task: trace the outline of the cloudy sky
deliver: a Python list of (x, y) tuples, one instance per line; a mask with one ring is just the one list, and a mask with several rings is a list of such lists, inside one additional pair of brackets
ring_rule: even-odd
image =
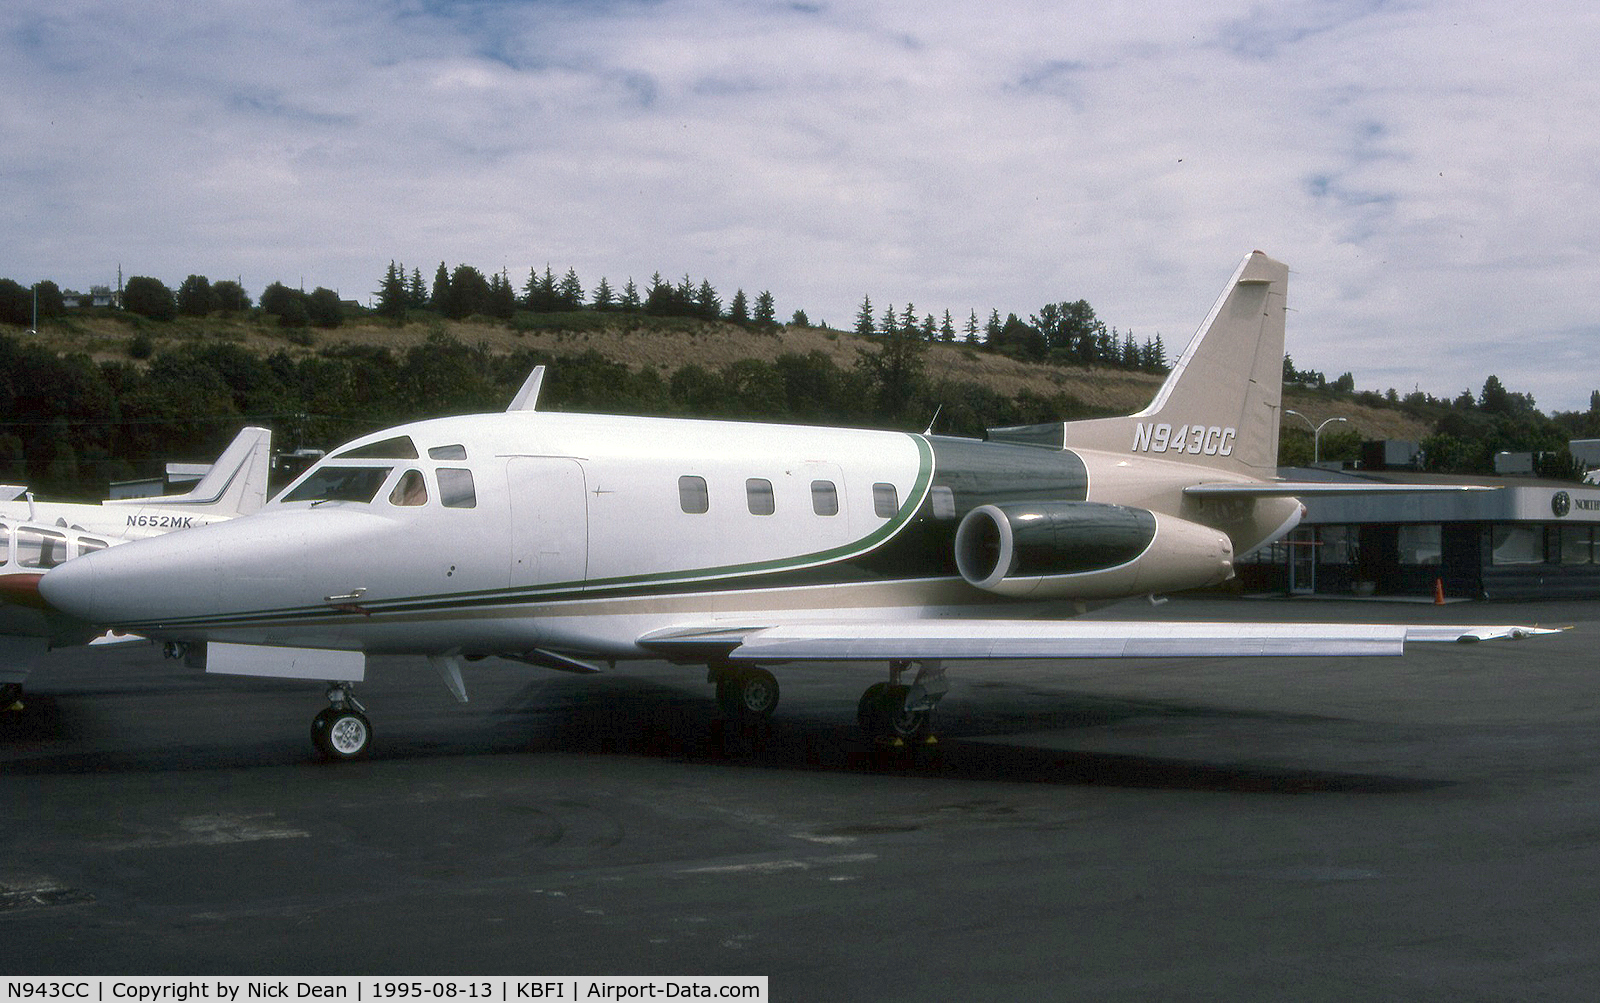
[(1359, 388), (1454, 395), (1494, 375), (1547, 410), (1586, 409), (1600, 364), (1600, 5), (1562, 0), (1527, 7), (1480, 0), (1159, 3), (875, 2), (444, 0), (55, 0), (0, 9), (0, 276), (82, 289), (126, 275), (240, 277), (253, 295), (275, 279), (367, 299), (391, 258), (431, 275), (440, 261), (508, 271), (519, 287), (531, 267), (575, 268), (586, 285), (663, 276), (706, 278), (721, 292), (771, 290), (780, 310), (848, 327), (862, 298), (938, 314), (1032, 313), (1048, 301), (1087, 299), (1106, 323), (1178, 348), (1195, 329), (1241, 256), (1257, 247), (1291, 265), (1289, 349), (1299, 367), (1355, 374)]

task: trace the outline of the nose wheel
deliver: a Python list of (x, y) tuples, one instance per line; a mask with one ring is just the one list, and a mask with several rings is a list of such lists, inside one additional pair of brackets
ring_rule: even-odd
[(364, 713), (364, 709), (347, 686), (335, 684), (327, 693), (331, 705), (315, 716), (311, 728), (312, 743), (323, 758), (336, 761), (344, 761), (362, 758), (368, 753), (373, 732), (370, 722)]

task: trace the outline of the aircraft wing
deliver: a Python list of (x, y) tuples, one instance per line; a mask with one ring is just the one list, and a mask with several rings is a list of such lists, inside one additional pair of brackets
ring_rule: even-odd
[(877, 660), (948, 660), (1288, 656), (1402, 655), (1406, 643), (1467, 642), (1559, 632), (1560, 628), (1507, 625), (1420, 625), (1390, 624), (1098, 621), (1073, 619), (1060, 621), (946, 620), (800, 623), (750, 628), (719, 627), (655, 632), (639, 639), (640, 645), (666, 655), (701, 659), (711, 653), (738, 662)]
[(1185, 495), (1192, 497), (1304, 497), (1404, 493), (1418, 494), (1475, 492), (1498, 490), (1495, 486), (1486, 485), (1363, 483), (1304, 481), (1267, 481), (1269, 482), (1213, 483), (1193, 485), (1183, 489)]

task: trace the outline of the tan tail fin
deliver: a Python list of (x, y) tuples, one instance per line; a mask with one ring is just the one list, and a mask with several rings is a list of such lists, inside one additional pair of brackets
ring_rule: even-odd
[[(1167, 459), (1268, 478), (1276, 475), (1288, 267), (1258, 251), (1246, 256), (1149, 406), (1132, 416), (1061, 423), (1059, 427), (1062, 446)], [(1044, 442), (1045, 425), (1026, 429), (992, 429), (993, 438)]]

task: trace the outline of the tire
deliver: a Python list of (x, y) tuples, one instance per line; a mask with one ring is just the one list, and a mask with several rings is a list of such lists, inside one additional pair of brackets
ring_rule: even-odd
[(905, 702), (910, 690), (909, 686), (878, 683), (869, 687), (864, 693), (858, 705), (858, 723), (871, 738), (895, 738), (910, 741), (925, 737), (931, 724), (927, 711), (909, 711), (905, 709)]
[(340, 710), (329, 707), (317, 715), (313, 722), (311, 733), (313, 744), (324, 758), (339, 761), (348, 761), (365, 757), (370, 749), (372, 730), (370, 722), (362, 713), (349, 709)]
[(781, 693), (776, 679), (769, 671), (759, 668), (749, 668), (741, 671), (729, 684), (735, 698), (739, 715), (754, 718), (769, 717), (775, 711)]

